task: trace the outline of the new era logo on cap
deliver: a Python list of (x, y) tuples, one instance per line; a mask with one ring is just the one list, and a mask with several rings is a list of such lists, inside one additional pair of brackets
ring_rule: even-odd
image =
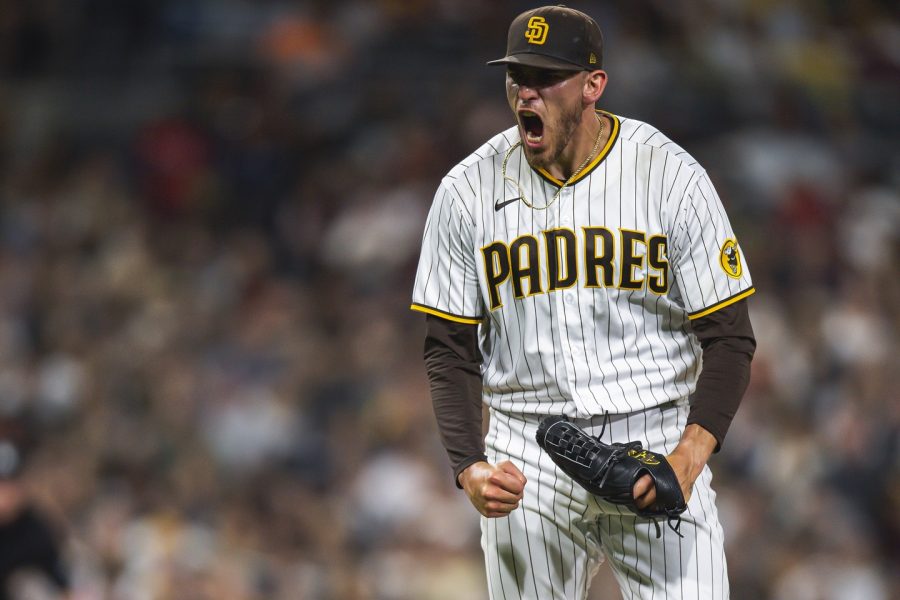
[(562, 6), (546, 6), (524, 12), (514, 19), (508, 31), (507, 55), (501, 59), (490, 61), (489, 65), (517, 64), (541, 68), (575, 71), (600, 69), (602, 64), (602, 34), (595, 20), (580, 11)]

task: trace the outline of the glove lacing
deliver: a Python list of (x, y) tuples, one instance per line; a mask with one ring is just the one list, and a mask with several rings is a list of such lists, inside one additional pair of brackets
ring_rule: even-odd
[(603, 474), (599, 484), (600, 488), (604, 486), (607, 478), (612, 470), (612, 467), (624, 457), (631, 450), (643, 448), (641, 442), (636, 441), (625, 443), (611, 443), (614, 448), (605, 462), (601, 465), (600, 470)]
[[(623, 443), (613, 442), (611, 445), (615, 448), (600, 469), (603, 474), (599, 484), (600, 488), (604, 486), (613, 466), (618, 462), (631, 450), (643, 449), (640, 441), (631, 441), (633, 442)], [(680, 531), (682, 520), (681, 514), (673, 510), (666, 510), (667, 526), (674, 531), (679, 537), (684, 538)], [(602, 437), (610, 420), (610, 415), (609, 411), (604, 411), (604, 419), (600, 433), (596, 436), (598, 440), (602, 441)], [(656, 538), (659, 539), (662, 534), (658, 519), (654, 517), (649, 517), (656, 529)]]

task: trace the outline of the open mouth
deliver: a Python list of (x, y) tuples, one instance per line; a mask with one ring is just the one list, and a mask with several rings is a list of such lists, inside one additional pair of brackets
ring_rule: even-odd
[(525, 141), (531, 144), (537, 144), (542, 141), (544, 132), (544, 125), (542, 119), (536, 114), (530, 111), (520, 111), (519, 116), (521, 125), (524, 132)]

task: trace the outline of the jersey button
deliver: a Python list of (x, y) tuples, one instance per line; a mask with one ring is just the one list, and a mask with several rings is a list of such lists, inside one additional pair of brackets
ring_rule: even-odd
[(574, 293), (570, 292), (569, 292), (565, 294), (564, 301), (567, 305), (571, 305), (574, 304), (575, 300)]

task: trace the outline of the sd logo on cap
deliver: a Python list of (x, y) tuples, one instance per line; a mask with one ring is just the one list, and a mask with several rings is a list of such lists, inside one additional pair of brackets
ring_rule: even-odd
[(507, 55), (503, 58), (488, 62), (488, 65), (516, 64), (540, 68), (573, 71), (601, 69), (603, 43), (601, 30), (595, 20), (580, 11), (562, 6), (546, 6), (524, 12), (514, 19), (508, 31)]

